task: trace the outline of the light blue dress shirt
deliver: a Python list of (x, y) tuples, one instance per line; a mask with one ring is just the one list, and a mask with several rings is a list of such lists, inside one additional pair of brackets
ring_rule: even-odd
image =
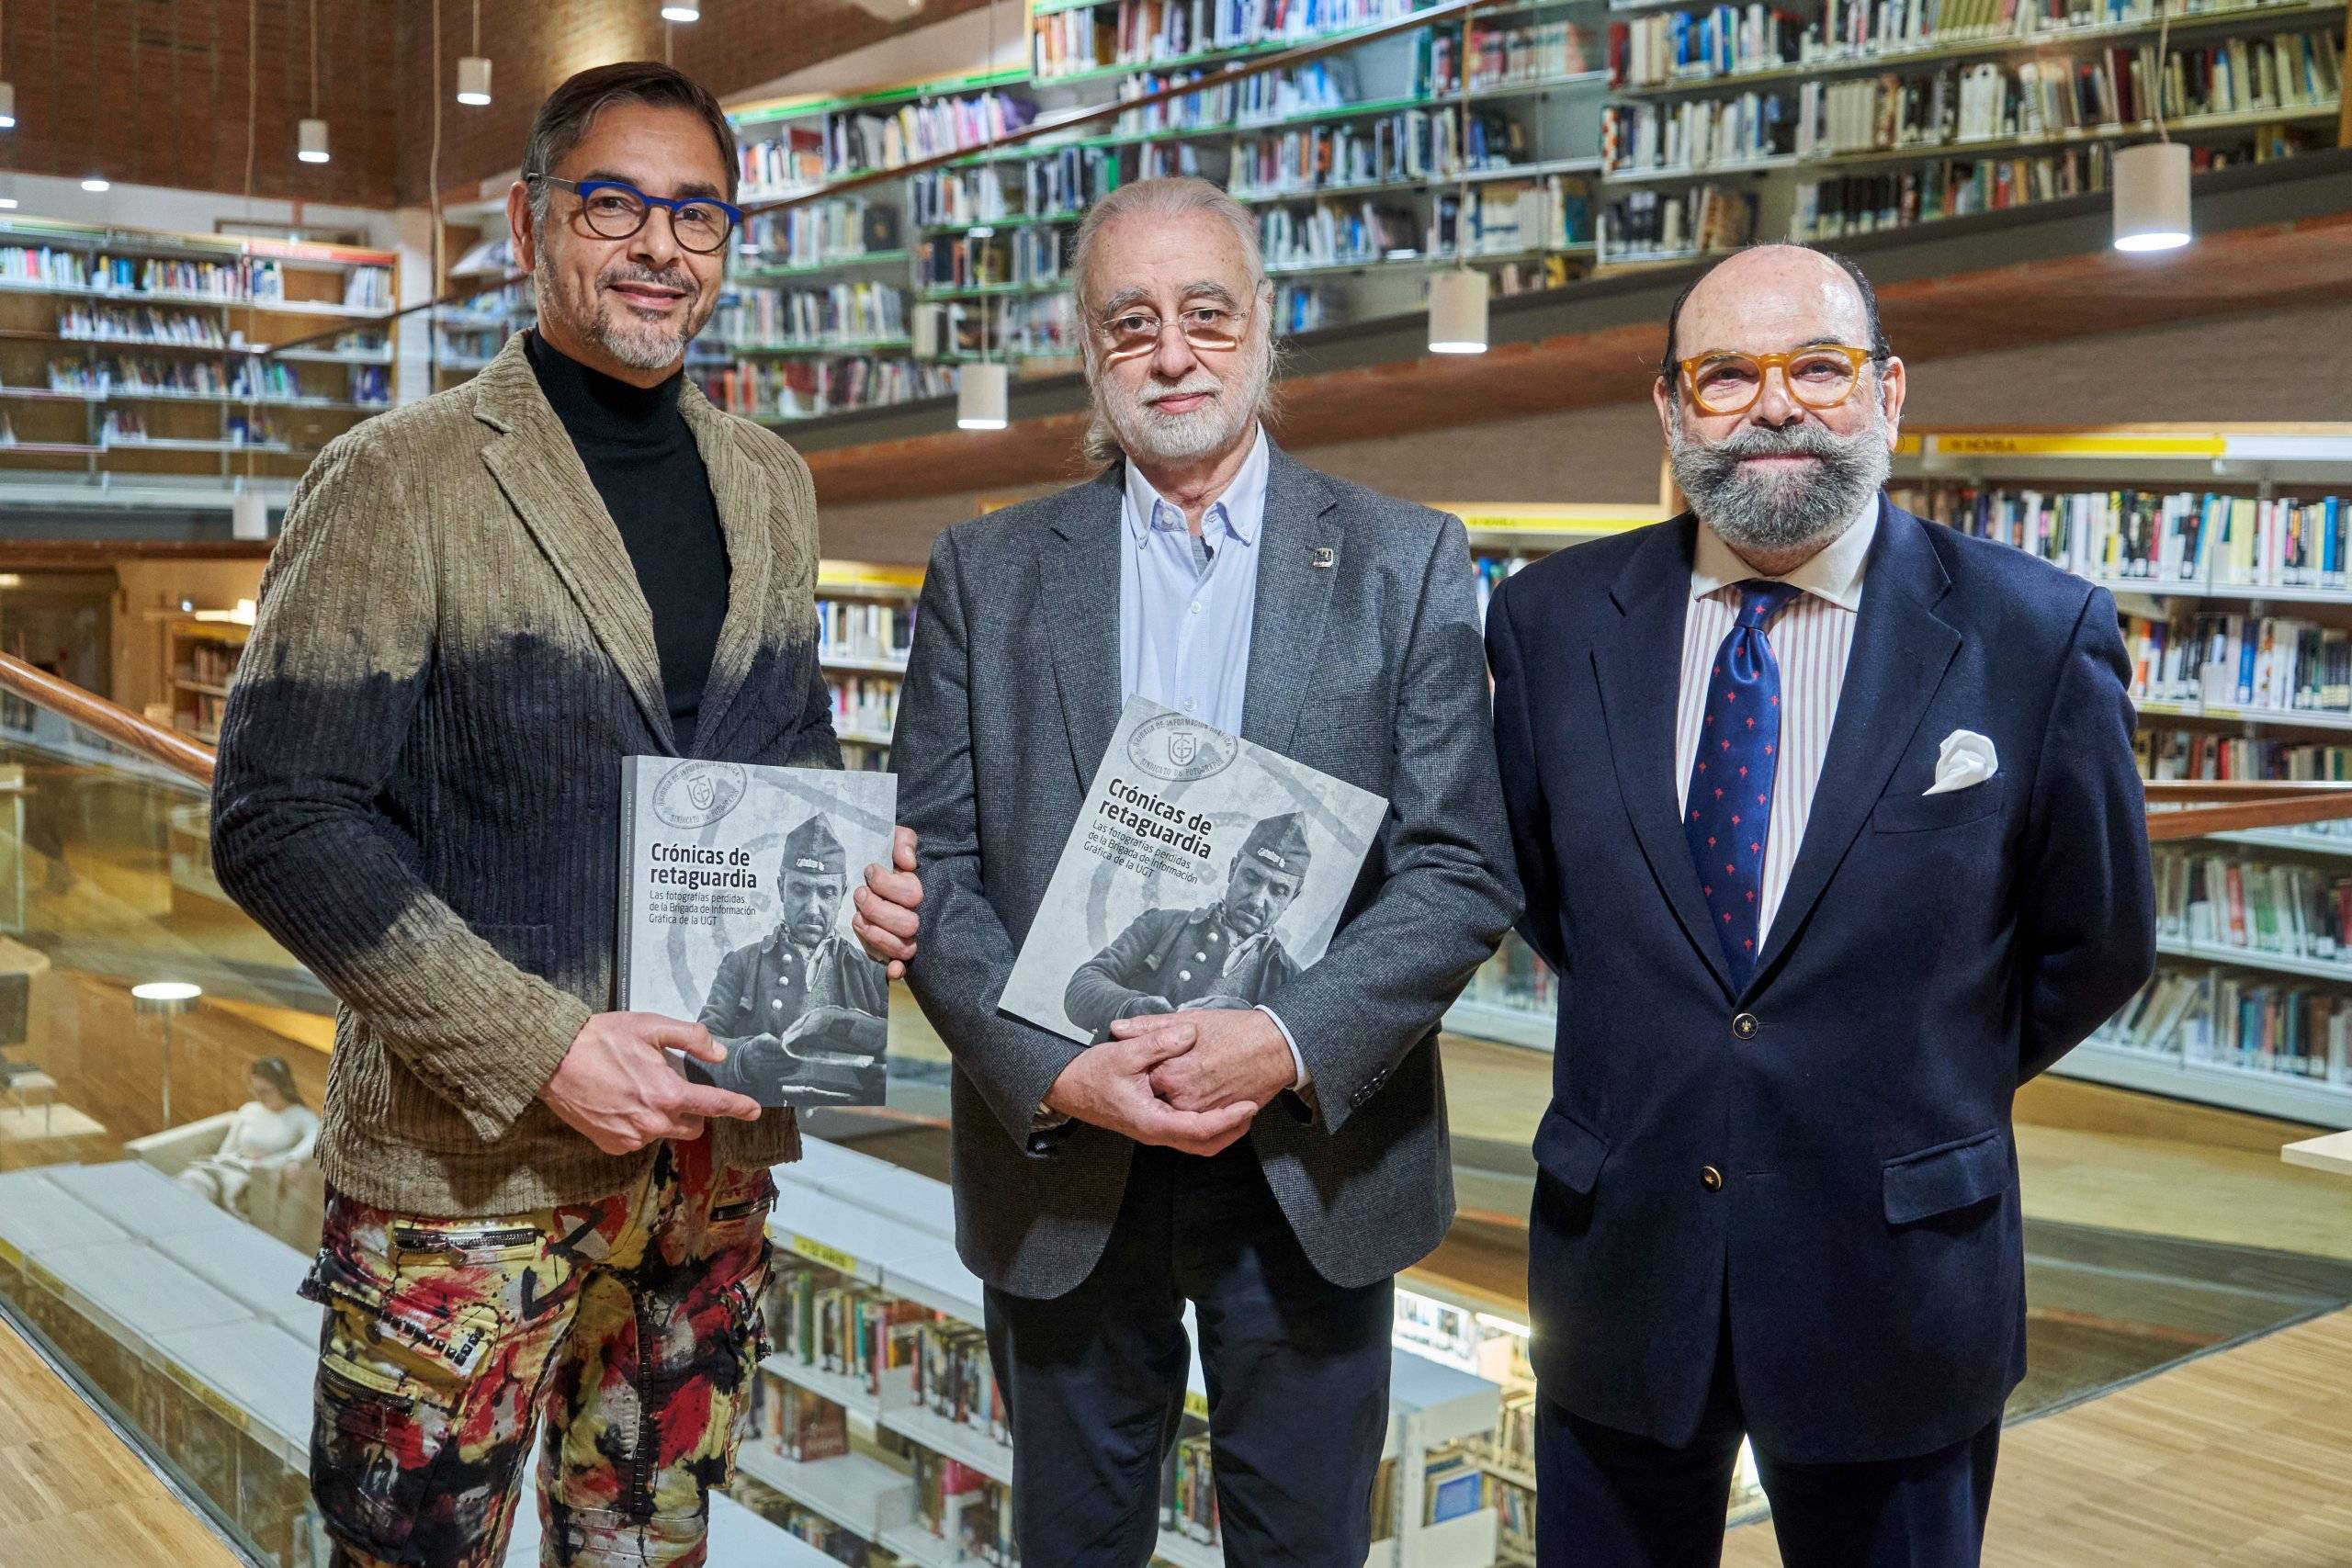
[(1269, 468), (1269, 445), (1261, 429), (1246, 461), (1224, 492), (1207, 508), (1198, 537), (1190, 532), (1182, 509), (1160, 497), (1132, 462), (1125, 468), (1123, 505), (1124, 541), (1120, 589), (1121, 701), (1138, 695), (1231, 734), (1241, 729)]
[[(1120, 593), (1120, 644), (1122, 702), (1138, 695), (1229, 733), (1238, 734), (1242, 725), (1270, 463), (1269, 444), (1261, 427), (1243, 468), (1204, 513), (1200, 536), (1192, 535), (1182, 509), (1160, 497), (1132, 462), (1125, 468), (1122, 513), (1124, 531)], [(1288, 1029), (1270, 1009), (1261, 1008), (1277, 1024), (1291, 1050), (1301, 1091), (1311, 1080)]]

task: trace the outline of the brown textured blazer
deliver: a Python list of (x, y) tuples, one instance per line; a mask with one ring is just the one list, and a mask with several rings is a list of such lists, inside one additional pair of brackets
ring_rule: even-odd
[[(223, 719), (214, 802), (213, 859), (223, 887), (341, 999), (318, 1155), (329, 1183), (363, 1202), (430, 1214), (486, 1216), (623, 1191), (651, 1156), (605, 1156), (536, 1097), (588, 1017), (614, 1007), (620, 759), (628, 754), (675, 755), (650, 612), (619, 535), (527, 363), (519, 333), (474, 381), (365, 423), (324, 448), (298, 490), (261, 588), (258, 618)], [(807, 466), (775, 434), (716, 410), (689, 383), (680, 401), (708, 475), (730, 565), (730, 593), (691, 754), (753, 764), (840, 766), (815, 641), (816, 512)], [(758, 1123), (712, 1122), (723, 1164), (757, 1167), (798, 1157), (792, 1112), (769, 1111)]]

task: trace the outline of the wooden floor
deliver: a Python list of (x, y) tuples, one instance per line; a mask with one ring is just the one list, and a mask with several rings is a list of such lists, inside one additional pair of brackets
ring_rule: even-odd
[[(2352, 1563), (2352, 1311), (2330, 1315), (2188, 1363), (2086, 1404), (2011, 1427), (2005, 1436), (1986, 1548), (1986, 1568), (2342, 1568)], [(1728, 1568), (1776, 1568), (1781, 1562), (1768, 1524), (1734, 1530), (1724, 1559)]]
[(14, 1568), (238, 1568), (238, 1561), (197, 1517), (177, 1501), (94, 1412), (60, 1381), (12, 1328), (0, 1322), (0, 1561)]

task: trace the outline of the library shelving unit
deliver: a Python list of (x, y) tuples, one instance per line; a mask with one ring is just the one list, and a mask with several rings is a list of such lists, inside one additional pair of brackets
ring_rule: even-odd
[[(175, 476), (226, 485), (237, 478), (296, 478), (319, 445), (390, 402), (393, 352), (386, 322), (397, 297), (397, 257), (390, 252), (231, 235), (192, 234), (11, 217), (0, 222), (0, 473), (44, 473), (94, 484), (116, 476)], [(265, 358), (257, 351), (341, 320), (350, 328), (327, 342)]]
[(848, 768), (885, 770), (923, 579), (922, 570), (825, 559), (820, 562), (817, 586), (820, 664), (832, 692), (834, 726)]
[[(1897, 501), (1941, 522), (2031, 551), (2115, 592), (2133, 669), (2143, 771), (2158, 779), (2352, 778), (2352, 424), (1928, 430), (1906, 436), (1896, 461)], [(2159, 973), (2151, 987), (2056, 1068), (2073, 1076), (2322, 1125), (2352, 1127), (2352, 823), (2339, 821), (2158, 844)]]
[[(1469, 534), (1477, 576), (1481, 618), (1494, 588), (1521, 568), (1560, 548), (1656, 523), (1670, 513), (1656, 506), (1586, 503), (1439, 502), (1437, 507), (1462, 519)], [(1553, 1045), (1554, 1018), (1549, 974), (1515, 933), (1510, 933), (1497, 954), (1482, 966), (1445, 1018), (1446, 1028), (1467, 1036), (1549, 1051)]]
[(173, 727), (209, 746), (218, 742), (220, 722), (229, 690), (252, 629), (251, 622), (232, 614), (206, 615), (176, 615), (166, 617), (164, 624), (164, 670), (170, 691)]
[[(1088, 205), (1120, 185), (1159, 174), (1193, 173), (1224, 185), (1256, 213), (1276, 292), (1276, 330), (1286, 333), (1423, 309), (1429, 276), (1464, 249), (1501, 294), (1555, 287), (1591, 268), (1591, 178), (1599, 173), (1604, 0), (1512, 0), (1476, 16), (1408, 30), (1285, 71), (1230, 82), (1226, 72), (1279, 49), (1340, 39), (1409, 16), (1417, 0), (1330, 0), (1312, 7), (1254, 0), (1213, 17), (1150, 0), (1033, 0), (1027, 67), (833, 98), (802, 98), (736, 107), (746, 204), (809, 193), (846, 175), (897, 165), (904, 149), (979, 144), (988, 128), (1010, 128), (1199, 82), (1199, 93), (1011, 149), (979, 151), (946, 167), (752, 220), (729, 287), (737, 306), (712, 335), (734, 362), (706, 383), (722, 405), (778, 421), (952, 392), (956, 365), (999, 356), (1026, 375), (1075, 369), (1082, 349), (1065, 276), (1069, 241)], [(1458, 73), (1471, 60), (1467, 150)]]
[[(764, 1364), (759, 1404), (738, 1466), (744, 1491), (769, 1490), (828, 1525), (924, 1568), (1001, 1561), (1012, 1458), (989, 1379), (980, 1284), (955, 1256), (952, 1194), (944, 1184), (820, 1140), (806, 1140), (800, 1163), (776, 1168), (780, 1193), (770, 1235), (779, 1253), (768, 1318), (777, 1348)], [(1430, 1358), (1400, 1313), (1389, 1425), (1376, 1494), (1374, 1562), (1399, 1568), (1479, 1568), (1495, 1561), (1498, 1517), (1472, 1444), (1491, 1442), (1501, 1390), (1468, 1368)], [(1205, 1568), (1221, 1561), (1204, 1469), (1206, 1395), (1195, 1357), (1187, 1393), (1185, 1433), (1167, 1471), (1158, 1558), (1174, 1568)]]
[[(1685, 260), (1758, 240), (1818, 241), (2106, 188), (2114, 149), (2156, 137), (2159, 96), (2166, 134), (2189, 144), (2199, 169), (2335, 145), (2345, 58), (2345, 0), (2048, 0), (2008, 7), (1975, 0), (1880, 6), (1859, 0), (1800, 0), (1787, 7), (1686, 0), (1612, 0), (1608, 61), (1614, 93), (1602, 129), (1605, 207), (1598, 223), (1601, 263)], [(2162, 95), (2154, 91), (2160, 22), (2169, 28)]]

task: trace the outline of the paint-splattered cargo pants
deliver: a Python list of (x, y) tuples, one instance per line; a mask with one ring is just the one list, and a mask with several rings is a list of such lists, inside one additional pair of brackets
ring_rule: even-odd
[(502, 1561), (518, 1497), (517, 1476), (546, 1423), (537, 1488), (546, 1564), (684, 1568), (704, 1563), (708, 1492), (729, 1479), (741, 1412), (764, 1348), (756, 1311), (769, 1264), (764, 1224), (775, 1190), (766, 1170), (713, 1172), (709, 1139), (662, 1147), (636, 1188), (597, 1201), (487, 1219), (432, 1219), (395, 1213), (332, 1195), (320, 1255), (302, 1292), (325, 1306), (311, 1446), (311, 1488), (341, 1564), (355, 1568), (492, 1568)]

